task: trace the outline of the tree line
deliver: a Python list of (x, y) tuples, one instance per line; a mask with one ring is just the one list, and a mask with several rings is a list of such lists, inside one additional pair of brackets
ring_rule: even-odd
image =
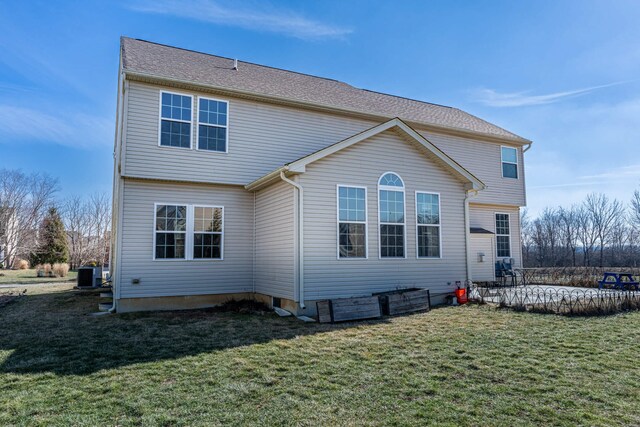
[(531, 218), (525, 209), (521, 214), (521, 222), (523, 265), (527, 267), (563, 267), (567, 266), (634, 267), (640, 265), (640, 191), (636, 190), (629, 202), (612, 199), (601, 193), (590, 193), (583, 201), (568, 208), (563, 207), (547, 208), (536, 218)]
[(109, 250), (111, 206), (110, 199), (107, 194), (93, 194), (82, 197), (74, 196), (62, 200), (56, 197), (60, 189), (59, 179), (43, 173), (34, 173), (28, 174), (18, 170), (0, 169), (0, 267), (10, 268), (14, 266), (18, 260), (28, 260), (31, 264), (60, 262), (69, 263), (71, 268), (93, 263), (100, 265), (108, 263)]

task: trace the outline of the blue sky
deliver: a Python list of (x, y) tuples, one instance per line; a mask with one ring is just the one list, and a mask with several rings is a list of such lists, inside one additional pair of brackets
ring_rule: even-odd
[(292, 2), (200, 0), (195, 2), (131, 0), (122, 2), (60, 1), (0, 1), (0, 168), (19, 168), (25, 171), (45, 171), (61, 179), (62, 196), (111, 191), (114, 124), (119, 37), (124, 35), (341, 80), (359, 87), (461, 108), (534, 141), (532, 149), (526, 155), (526, 174), (530, 212), (536, 213), (548, 205), (570, 205), (592, 191), (605, 192), (626, 202), (640, 183), (640, 1), (390, 1), (386, 2), (333, 0)]

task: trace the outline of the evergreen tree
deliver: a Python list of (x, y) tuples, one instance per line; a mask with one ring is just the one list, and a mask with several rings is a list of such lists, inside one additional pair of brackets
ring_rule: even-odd
[(42, 222), (39, 235), (39, 244), (34, 258), (39, 263), (67, 263), (69, 260), (69, 252), (66, 233), (60, 214), (56, 208), (51, 207)]

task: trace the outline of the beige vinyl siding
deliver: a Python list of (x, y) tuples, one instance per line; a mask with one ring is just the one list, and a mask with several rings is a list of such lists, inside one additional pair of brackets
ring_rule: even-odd
[[(441, 166), (437, 165), (420, 151), (400, 137), (395, 131), (389, 130), (309, 165), (305, 173), (299, 176), (304, 189), (304, 206), (305, 300), (346, 297), (369, 294), (373, 292), (390, 290), (400, 287), (428, 287), (434, 294), (451, 291), (456, 281), (466, 280), (465, 259), (464, 208), (465, 191), (462, 183)], [(336, 184), (367, 187), (368, 227), (368, 259), (337, 259)], [(378, 224), (378, 180), (382, 174), (389, 171), (397, 173), (405, 182), (405, 209), (406, 259), (379, 259)], [(441, 259), (416, 259), (416, 232), (415, 191), (436, 192), (441, 194)]]
[[(495, 213), (508, 213), (510, 216), (510, 230), (511, 256), (515, 261), (514, 266), (519, 268), (522, 267), (520, 223), (519, 214), (519, 208), (515, 207), (497, 206), (470, 204), (470, 227), (480, 227), (495, 233), (496, 229), (495, 218)], [(493, 235), (494, 242), (493, 247), (494, 251), (496, 250), (495, 239)], [(495, 253), (493, 255), (494, 259), (499, 259)]]
[[(283, 165), (379, 124), (380, 122), (315, 111), (299, 109), (243, 99), (214, 96), (219, 99), (229, 101), (228, 153), (223, 153), (158, 146), (159, 98), (162, 87), (130, 81), (128, 95), (125, 157), (123, 175), (133, 177), (207, 182), (245, 185)], [(488, 189), (483, 191), (478, 197), (479, 202), (521, 206), (525, 204), (522, 150), (518, 148), (519, 163), (518, 168), (519, 176), (517, 180), (502, 178), (501, 167), (500, 144), (422, 131), (417, 128), (425, 137), (488, 185)], [(196, 147), (197, 107), (197, 96), (211, 96), (210, 94), (172, 89), (166, 90), (195, 96), (193, 105), (192, 144)]]
[(479, 203), (504, 204), (522, 206), (526, 205), (524, 172), (523, 163), (522, 149), (514, 146), (517, 150), (518, 156), (518, 179), (508, 178), (502, 178), (502, 171), (501, 144), (472, 140), (454, 136), (436, 134), (422, 131), (421, 134), (428, 140), (440, 148), (462, 166), (471, 172), (487, 186), (474, 200)]
[(296, 239), (294, 225), (295, 211), (293, 187), (286, 183), (280, 182), (255, 193), (255, 210), (256, 214), (255, 229), (255, 257), (256, 262), (255, 281), (255, 291), (262, 294), (285, 298), (294, 299), (295, 279), (295, 257)]
[[(122, 241), (121, 258), (119, 262), (120, 274), (120, 298), (138, 297), (216, 294), (252, 291), (253, 253), (253, 195), (240, 187), (213, 185), (164, 183), (134, 180), (124, 180), (124, 211), (121, 219)], [(154, 212), (154, 203), (199, 204), (224, 206), (224, 260), (153, 260)], [(140, 279), (140, 284), (132, 284), (132, 279)]]
[[(130, 86), (128, 121), (135, 125), (128, 127), (125, 175), (148, 178), (176, 179), (244, 185), (270, 172), (286, 163), (297, 159), (368, 128), (376, 124), (362, 120), (346, 119), (336, 115), (312, 113), (302, 110), (262, 103), (216, 96), (216, 98), (229, 101), (228, 153), (183, 149), (158, 146), (159, 100), (161, 88), (132, 82)], [(196, 109), (193, 107), (192, 143), (195, 149)], [(194, 107), (198, 104), (197, 95), (212, 96), (186, 91), (171, 90), (175, 92), (194, 95)]]
[[(470, 261), (471, 259), (471, 270), (472, 280), (475, 282), (495, 281), (495, 258), (496, 260), (495, 237), (493, 234), (471, 234), (470, 242), (471, 252)], [(480, 253), (485, 254), (483, 259), (481, 262)]]

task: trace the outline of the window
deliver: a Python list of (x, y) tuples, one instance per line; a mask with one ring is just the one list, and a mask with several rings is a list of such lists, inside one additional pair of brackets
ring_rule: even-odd
[(338, 258), (367, 258), (367, 228), (366, 187), (337, 186), (338, 204)]
[(222, 223), (223, 217), (222, 212), (222, 208), (214, 207), (200, 207), (196, 206), (194, 209), (194, 248), (193, 255), (194, 259), (222, 259)]
[(222, 101), (200, 97), (198, 101), (199, 102), (198, 115), (198, 149), (221, 152), (227, 152), (228, 105), (227, 101)]
[(439, 194), (431, 193), (416, 192), (416, 208), (417, 230), (417, 254), (418, 258), (439, 258), (441, 255), (440, 240), (440, 198)]
[(501, 147), (502, 171), (502, 176), (506, 178), (518, 178), (517, 157), (517, 149), (512, 147), (505, 147)]
[(223, 252), (224, 208), (216, 206), (180, 205), (166, 204), (156, 204), (155, 211), (154, 259), (158, 260), (167, 259), (177, 259), (190, 260), (223, 259)]
[(183, 205), (157, 205), (155, 213), (155, 259), (185, 259), (185, 245), (186, 229), (187, 207)]
[(191, 148), (191, 124), (192, 116), (191, 112), (192, 104), (192, 98), (191, 96), (165, 92), (161, 92), (160, 136), (160, 146), (164, 146), (186, 148)]
[(405, 214), (404, 205), (405, 199), (404, 186), (403, 182), (399, 176), (393, 173), (386, 173), (380, 178), (378, 187), (379, 195), (379, 220), (380, 242), (380, 258), (405, 258)]
[(507, 258), (511, 256), (510, 247), (510, 214), (497, 213), (495, 214), (496, 222), (496, 234), (497, 256), (502, 258), (503, 257)]

